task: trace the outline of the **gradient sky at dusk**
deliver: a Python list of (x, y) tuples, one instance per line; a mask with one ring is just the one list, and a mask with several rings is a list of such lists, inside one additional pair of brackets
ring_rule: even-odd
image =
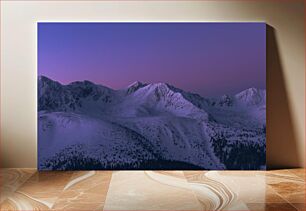
[(166, 82), (184, 90), (194, 92), (204, 96), (215, 96), (225, 94), (233, 94), (250, 87), (266, 88), (266, 25), (262, 23), (38, 23), (38, 73), (65, 84), (75, 81), (89, 80), (115, 89), (123, 88), (136, 81), (148, 83), (161, 82)]

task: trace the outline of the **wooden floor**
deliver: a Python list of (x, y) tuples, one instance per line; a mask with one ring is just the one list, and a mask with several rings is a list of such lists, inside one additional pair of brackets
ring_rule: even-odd
[(305, 169), (299, 169), (268, 171), (112, 171), (86, 171), (64, 172), (38, 172), (34, 169), (1, 169), (1, 210), (122, 210), (278, 210), (305, 210)]

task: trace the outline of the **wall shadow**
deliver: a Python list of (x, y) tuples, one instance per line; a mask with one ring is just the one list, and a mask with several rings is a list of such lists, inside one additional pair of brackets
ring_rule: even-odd
[(275, 34), (275, 29), (267, 24), (266, 49), (267, 56), (266, 54), (267, 80), (267, 126), (267, 137), (266, 144), (267, 148), (266, 153), (267, 161), (267, 169), (286, 168), (290, 168), (297, 167), (298, 161), (297, 146), (293, 123), (289, 105), (289, 101), (283, 73), (284, 73), (281, 62)]

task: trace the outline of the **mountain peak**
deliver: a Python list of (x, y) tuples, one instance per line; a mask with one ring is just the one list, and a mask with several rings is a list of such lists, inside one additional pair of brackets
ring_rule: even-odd
[(260, 95), (266, 91), (261, 89), (260, 89), (252, 87), (247, 89), (246, 89), (242, 91), (235, 95), (237, 96), (240, 97), (238, 96), (243, 96), (247, 95), (249, 96)]
[(48, 78), (42, 75), (39, 75), (38, 78), (38, 80), (45, 80), (43, 79)]
[(253, 87), (246, 89), (239, 93), (241, 93), (256, 94), (257, 93), (261, 90), (258, 89)]
[(248, 105), (256, 105), (261, 103), (265, 103), (266, 101), (266, 91), (264, 90), (252, 87), (247, 89), (246, 89), (235, 95), (235, 98), (241, 102)]
[(156, 92), (157, 91), (161, 93), (165, 93), (170, 91), (175, 92), (177, 92), (172, 88), (176, 88), (174, 87), (173, 87), (170, 85), (166, 83), (160, 82), (156, 83), (153, 83), (148, 85), (148, 89)]
[(145, 84), (139, 81), (136, 81), (134, 82), (127, 87), (135, 87), (136, 85), (136, 87), (144, 85)]
[(92, 82), (88, 80), (83, 80), (85, 81), (75, 81), (68, 84), (68, 86), (92, 86), (97, 85)]
[(44, 82), (51, 81), (49, 82), (54, 81), (49, 78), (45, 76), (41, 75), (38, 76), (38, 81), (40, 81)]
[(127, 94), (130, 94), (143, 87), (147, 85), (148, 84), (143, 83), (139, 81), (136, 81), (132, 83), (132, 84), (128, 86), (127, 90)]
[(157, 83), (153, 83), (152, 86), (157, 87), (165, 87), (169, 88), (169, 85), (167, 83), (159, 82)]
[(38, 85), (41, 89), (41, 87), (50, 86), (54, 88), (57, 87), (57, 88), (61, 86), (61, 85), (62, 84), (57, 81), (55, 81), (45, 76), (41, 75), (39, 75), (38, 78)]

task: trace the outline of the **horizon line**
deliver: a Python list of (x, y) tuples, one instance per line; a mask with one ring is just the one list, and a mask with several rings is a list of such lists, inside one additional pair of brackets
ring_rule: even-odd
[[(107, 88), (116, 91), (127, 89), (136, 83), (140, 83), (145, 86), (157, 84), (166, 84), (166, 85), (174, 87), (174, 88), (179, 89), (187, 93), (196, 94), (202, 96), (200, 97), (204, 97), (204, 96), (195, 92), (190, 91), (186, 91), (181, 88), (179, 88), (169, 83), (165, 82), (146, 83), (145, 83), (141, 81), (137, 80), (125, 87), (120, 89), (115, 89), (111, 87), (103, 85), (103, 84), (96, 83), (89, 80), (78, 80), (70, 82), (66, 84), (62, 83), (47, 76), (43, 75), (38, 75), (37, 79), (40, 79), (40, 77), (44, 77), (50, 80), (58, 83), (63, 86), (68, 86), (74, 83), (80, 82), (81, 83), (88, 82), (98, 86), (106, 87)], [(214, 97), (221, 97), (227, 95), (231, 96), (234, 95), (238, 94), (242, 92), (250, 89), (254, 89), (266, 91), (266, 88), (249, 87), (244, 89), (243, 89), (235, 94), (224, 94), (216, 96)]]

